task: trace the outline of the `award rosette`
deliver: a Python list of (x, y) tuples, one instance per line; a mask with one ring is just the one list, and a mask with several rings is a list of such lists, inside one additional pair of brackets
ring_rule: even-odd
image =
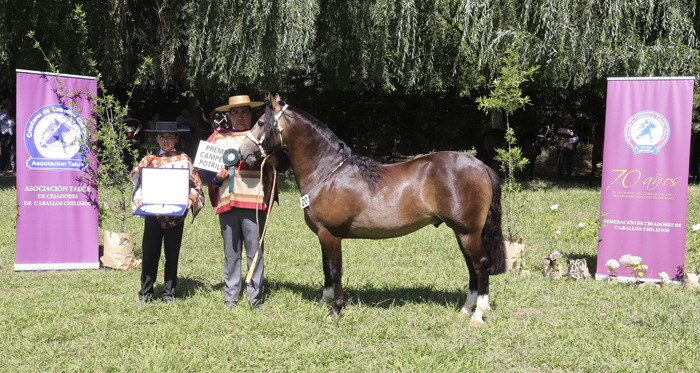
[(222, 156), (224, 165), (226, 166), (229, 171), (229, 192), (232, 196), (234, 192), (234, 185), (235, 167), (240, 160), (240, 154), (237, 150), (233, 148), (229, 148), (224, 152)]

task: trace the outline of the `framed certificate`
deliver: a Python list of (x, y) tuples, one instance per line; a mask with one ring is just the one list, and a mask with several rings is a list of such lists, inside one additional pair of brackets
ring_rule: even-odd
[(132, 213), (135, 215), (148, 216), (182, 216), (186, 213), (188, 196), (190, 191), (189, 182), (190, 170), (187, 168), (158, 168), (146, 167), (141, 169), (141, 194), (142, 204)]

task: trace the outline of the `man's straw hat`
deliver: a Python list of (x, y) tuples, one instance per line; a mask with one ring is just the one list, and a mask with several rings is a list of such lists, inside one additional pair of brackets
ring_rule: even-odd
[(217, 106), (216, 111), (227, 111), (235, 107), (249, 106), (251, 108), (260, 106), (264, 104), (264, 102), (251, 102), (249, 96), (245, 95), (239, 95), (235, 96), (229, 97), (229, 104), (224, 106), (218, 107)]

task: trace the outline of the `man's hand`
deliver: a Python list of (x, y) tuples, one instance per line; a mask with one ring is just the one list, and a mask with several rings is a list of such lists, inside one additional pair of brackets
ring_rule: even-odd
[(142, 205), (142, 199), (135, 199), (135, 201), (134, 201), (137, 207), (138, 206)]
[(275, 166), (276, 166), (280, 163), (275, 155), (270, 155), (267, 160), (267, 163), (274, 167)]
[(217, 181), (222, 181), (229, 178), (229, 171), (224, 167), (222, 167), (221, 170), (216, 176)]

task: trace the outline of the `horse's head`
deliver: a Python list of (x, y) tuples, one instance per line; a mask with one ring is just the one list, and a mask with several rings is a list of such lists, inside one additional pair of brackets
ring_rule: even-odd
[(214, 130), (218, 130), (232, 127), (230, 125), (231, 121), (228, 113), (217, 112), (214, 117), (213, 119), (214, 121), (212, 125), (212, 129)]
[(260, 117), (247, 134), (247, 139), (242, 142), (239, 150), (242, 160), (252, 166), (258, 158), (263, 158), (275, 151), (284, 147), (283, 132), (285, 127), (282, 123), (287, 123), (283, 115), (288, 105), (281, 106), (279, 102), (279, 95), (276, 99), (270, 94), (270, 103), (265, 110), (265, 114)]

